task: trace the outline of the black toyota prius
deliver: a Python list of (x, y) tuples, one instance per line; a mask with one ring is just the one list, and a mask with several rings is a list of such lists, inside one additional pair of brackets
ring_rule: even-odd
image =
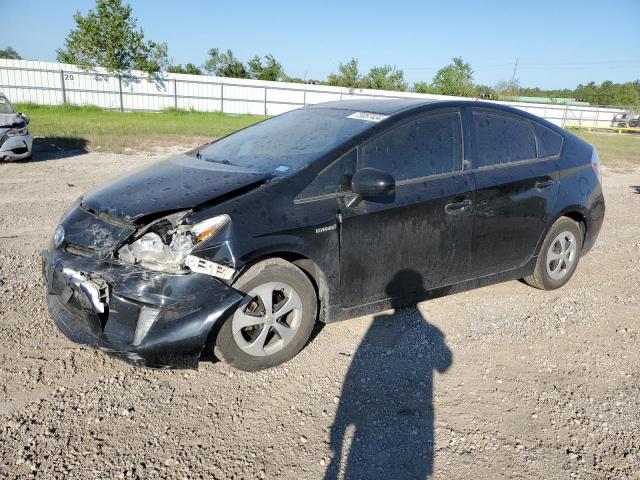
[(591, 145), (539, 117), (502, 105), (474, 101), (350, 100), (305, 107), (264, 121), (199, 148), (130, 174), (83, 195), (64, 214), (42, 259), (50, 314), (61, 331), (74, 341), (96, 347), (134, 363), (151, 367), (196, 367), (205, 348), (236, 368), (253, 371), (277, 365), (294, 357), (308, 341), (316, 322), (332, 322), (479, 286), (518, 278), (543, 290), (559, 288), (571, 278), (581, 257), (593, 246), (603, 222), (604, 206), (597, 152)]

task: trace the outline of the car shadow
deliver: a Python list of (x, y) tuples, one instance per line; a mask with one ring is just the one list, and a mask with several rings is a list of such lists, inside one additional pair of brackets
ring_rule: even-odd
[(87, 146), (88, 142), (85, 138), (65, 137), (35, 137), (33, 143), (33, 149), (31, 158), (14, 162), (17, 163), (30, 163), (75, 157), (81, 155), (88, 153)]
[[(434, 372), (444, 373), (452, 364), (453, 354), (446, 344), (444, 335), (438, 328), (429, 324), (414, 302), (404, 309), (394, 301), (395, 314), (377, 314), (354, 355), (341, 391), (335, 420), (331, 428), (330, 439), (332, 458), (324, 476), (325, 480), (346, 479), (397, 478), (424, 479), (433, 473), (434, 451)], [(414, 271), (406, 270), (398, 273), (386, 288), (386, 292), (397, 292), (412, 284), (417, 298), (426, 298), (420, 275)]]
[(639, 194), (640, 194), (640, 185), (632, 185), (631, 188), (633, 189), (634, 193)]

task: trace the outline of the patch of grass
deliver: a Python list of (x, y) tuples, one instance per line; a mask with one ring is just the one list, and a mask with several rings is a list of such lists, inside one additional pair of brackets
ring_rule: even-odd
[(228, 134), (266, 118), (261, 116), (198, 112), (183, 110), (171, 109), (156, 113), (107, 111), (94, 106), (75, 106), (65, 105), (49, 107), (32, 104), (15, 104), (17, 110), (31, 117), (30, 129), (34, 135), (46, 137), (43, 144), (64, 148), (71, 148), (75, 145), (83, 145), (90, 150), (99, 151), (119, 152), (152, 150), (159, 147), (182, 146), (180, 147), (196, 146)]
[(572, 129), (570, 131), (591, 144), (597, 149), (602, 164), (611, 167), (618, 167), (631, 165), (640, 166), (640, 135), (634, 134), (620, 134), (600, 132), (590, 132)]

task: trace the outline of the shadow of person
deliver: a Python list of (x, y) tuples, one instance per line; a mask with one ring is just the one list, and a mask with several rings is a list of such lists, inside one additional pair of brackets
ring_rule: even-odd
[[(394, 314), (381, 314), (376, 316), (355, 353), (343, 384), (335, 420), (331, 428), (330, 441), (333, 457), (325, 473), (325, 479), (424, 479), (433, 472), (434, 436), (433, 380), (434, 372), (444, 373), (452, 363), (452, 353), (446, 345), (443, 333), (436, 327), (427, 323), (413, 301), (406, 309), (397, 309), (407, 303), (394, 299), (393, 306), (396, 310)], [(416, 271), (405, 270), (396, 274), (385, 290), (391, 299), (401, 291), (413, 291), (417, 298), (426, 298), (420, 275)], [(342, 466), (344, 476), (339, 475)]]

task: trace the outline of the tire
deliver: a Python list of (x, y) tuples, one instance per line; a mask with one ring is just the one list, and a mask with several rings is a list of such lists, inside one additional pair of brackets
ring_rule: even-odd
[(567, 217), (560, 217), (552, 226), (546, 236), (539, 253), (533, 274), (523, 279), (530, 286), (544, 290), (553, 290), (561, 287), (569, 281), (577, 267), (582, 249), (583, 233), (578, 223)]
[[(234, 288), (247, 294), (233, 314), (225, 321), (214, 341), (213, 350), (216, 357), (236, 368), (245, 371), (256, 371), (282, 364), (295, 356), (303, 348), (310, 337), (316, 320), (317, 298), (313, 285), (304, 272), (294, 265), (279, 258), (273, 258), (258, 263), (247, 270), (234, 284)], [(267, 314), (269, 301), (272, 304), (271, 315)]]

